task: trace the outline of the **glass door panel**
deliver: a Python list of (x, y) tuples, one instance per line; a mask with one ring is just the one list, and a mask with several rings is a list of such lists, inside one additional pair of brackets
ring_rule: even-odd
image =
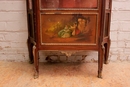
[(41, 0), (41, 9), (55, 8), (53, 9), (57, 8), (55, 9), (60, 8), (58, 9), (63, 8), (85, 8), (89, 9), (87, 8), (93, 9), (97, 9), (98, 5), (98, 0)]

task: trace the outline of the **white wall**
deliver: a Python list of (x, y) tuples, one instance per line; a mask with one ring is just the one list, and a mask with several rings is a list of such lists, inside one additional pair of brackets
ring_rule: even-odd
[(110, 59), (114, 61), (115, 60), (130, 60), (130, 8), (129, 3), (130, 5), (130, 0), (113, 0), (113, 5), (112, 10), (113, 8), (112, 14), (111, 29), (111, 39), (112, 41), (110, 55)]
[[(28, 34), (27, 30), (26, 11), (26, 0), (0, 0), (0, 60), (17, 61), (28, 61), (29, 59), (28, 55), (27, 42), (27, 38)], [(130, 0), (113, 0), (112, 20), (111, 23), (111, 41), (112, 39), (110, 54), (110, 58), (108, 58), (112, 61), (116, 61), (119, 60), (121, 61), (126, 60), (130, 60), (130, 8), (129, 3), (130, 5)], [(86, 61), (93, 61), (97, 60), (97, 52), (82, 52), (88, 55), (86, 58)], [(79, 59), (81, 59), (81, 56), (72, 56), (72, 57), (67, 60), (70, 61), (76, 61)], [(46, 53), (40, 53), (40, 61), (44, 61), (44, 59), (46, 55), (43, 55)], [(62, 56), (61, 60), (65, 60), (65, 58), (66, 57)], [(50, 52), (50, 54), (61, 54), (53, 52), (55, 53)], [(79, 54), (81, 54), (80, 52)]]
[(15, 61), (13, 60), (18, 61), (24, 61), (28, 60), (28, 52), (27, 45), (26, 45), (28, 33), (27, 32), (26, 11), (26, 5), (25, 1), (27, 0), (0, 0), (0, 60), (10, 60)]

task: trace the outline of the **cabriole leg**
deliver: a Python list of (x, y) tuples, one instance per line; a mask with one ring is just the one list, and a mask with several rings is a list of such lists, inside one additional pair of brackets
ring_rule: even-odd
[(103, 66), (103, 62), (104, 50), (104, 45), (103, 45), (99, 48), (98, 57), (98, 78), (102, 78), (102, 74)]
[(35, 69), (34, 77), (35, 79), (38, 78), (39, 74), (39, 64), (38, 51), (35, 45), (33, 46), (33, 50), (34, 62), (34, 71)]

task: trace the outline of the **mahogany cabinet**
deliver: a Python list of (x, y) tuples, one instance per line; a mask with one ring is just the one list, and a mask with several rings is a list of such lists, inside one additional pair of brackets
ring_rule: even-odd
[[(108, 62), (108, 58), (110, 45), (110, 28), (111, 10), (112, 0), (27, 0), (27, 8), (28, 28), (28, 45), (30, 60), (32, 62), (34, 62), (35, 70), (35, 76), (33, 77), (37, 78), (38, 77), (39, 69), (39, 51), (42, 50), (47, 51), (74, 51), (78, 50), (79, 51), (86, 50), (90, 50), (97, 51), (98, 53), (98, 77), (101, 78), (102, 76), (103, 62), (106, 64)], [(66, 54), (68, 57), (67, 53)]]

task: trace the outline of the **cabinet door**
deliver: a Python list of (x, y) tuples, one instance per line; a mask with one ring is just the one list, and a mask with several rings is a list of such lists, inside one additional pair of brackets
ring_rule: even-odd
[(39, 11), (40, 15), (40, 44), (43, 46), (53, 46), (55, 45), (60, 46), (58, 45), (62, 46), (66, 45), (67, 46), (84, 46), (82, 45), (89, 46), (93, 46), (97, 47), (98, 41), (100, 20), (99, 21), (100, 16), (99, 6), (99, 1), (101, 0), (39, 0), (40, 7)]

